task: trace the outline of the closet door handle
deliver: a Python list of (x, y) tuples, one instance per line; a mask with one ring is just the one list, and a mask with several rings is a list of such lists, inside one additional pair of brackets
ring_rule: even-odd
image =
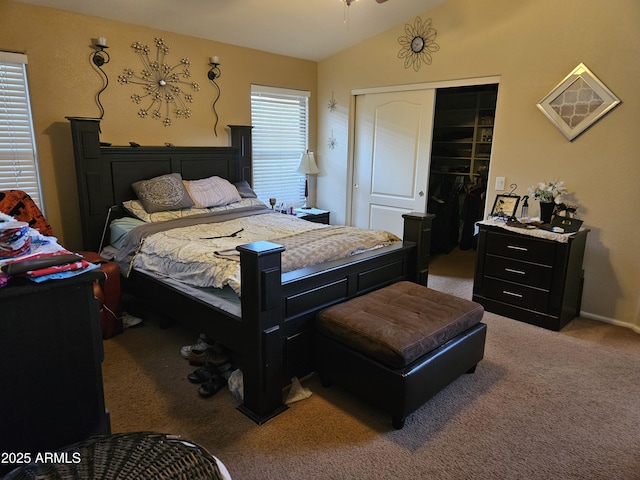
[(425, 196), (424, 195), (424, 192), (422, 191), (420, 191), (418, 195), (421, 197)]

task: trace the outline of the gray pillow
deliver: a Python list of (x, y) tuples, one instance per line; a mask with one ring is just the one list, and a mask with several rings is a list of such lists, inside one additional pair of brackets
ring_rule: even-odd
[(242, 198), (257, 198), (256, 194), (252, 189), (249, 184), (246, 180), (244, 180), (234, 184), (238, 191), (238, 192)]
[(193, 207), (194, 203), (189, 195), (182, 181), (182, 176), (178, 173), (172, 173), (133, 183), (131, 186), (148, 213), (176, 210)]

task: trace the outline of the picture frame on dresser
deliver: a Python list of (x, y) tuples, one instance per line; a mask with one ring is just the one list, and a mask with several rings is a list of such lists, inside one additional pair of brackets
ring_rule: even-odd
[(501, 194), (497, 194), (491, 212), (490, 216), (495, 217), (499, 217), (508, 219), (515, 216), (520, 199), (520, 197), (515, 195)]

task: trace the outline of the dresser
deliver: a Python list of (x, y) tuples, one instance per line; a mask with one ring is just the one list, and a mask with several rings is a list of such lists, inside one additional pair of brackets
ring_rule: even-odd
[(566, 236), (549, 234), (549, 238), (541, 238), (527, 234), (526, 229), (521, 233), (497, 226), (480, 224), (479, 229), (473, 292), (473, 300), (483, 305), (487, 311), (549, 329), (558, 331), (579, 314), (581, 301), (584, 273), (582, 266), (588, 229)]
[[(110, 433), (110, 424), (104, 401), (102, 376), (103, 347), (97, 300), (94, 296), (93, 281), (105, 279), (100, 269), (62, 280), (55, 280), (37, 284), (25, 279), (14, 279), (12, 284), (0, 289), (0, 378), (2, 382), (2, 394), (0, 398), (0, 452), (30, 453), (32, 457), (85, 439), (92, 435)], [(0, 471), (6, 471), (11, 465), (4, 463), (0, 466)], [(18, 457), (6, 459), (20, 462)]]

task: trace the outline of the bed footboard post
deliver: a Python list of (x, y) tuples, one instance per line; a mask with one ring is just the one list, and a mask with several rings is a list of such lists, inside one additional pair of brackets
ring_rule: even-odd
[(431, 230), (432, 221), (435, 215), (427, 213), (419, 213), (413, 212), (411, 213), (402, 215), (404, 219), (404, 226), (403, 241), (413, 242), (417, 245), (416, 256), (416, 262), (414, 266), (415, 270), (413, 271), (411, 280), (426, 287), (428, 279), (428, 271), (430, 250)]
[(288, 408), (283, 401), (283, 350), (280, 326), (282, 319), (282, 290), (281, 253), (285, 250), (283, 246), (263, 241), (239, 246), (236, 250), (240, 251), (242, 291), (241, 297), (243, 345), (241, 355), (241, 368), (243, 372), (244, 390), (244, 403), (237, 408), (260, 425)]

